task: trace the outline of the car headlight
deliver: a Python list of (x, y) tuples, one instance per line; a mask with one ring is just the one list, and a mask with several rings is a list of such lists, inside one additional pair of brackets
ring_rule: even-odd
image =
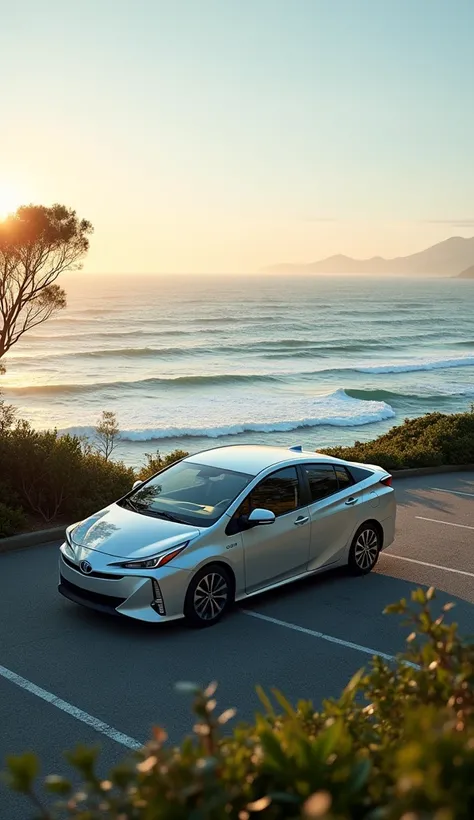
[(64, 550), (68, 557), (74, 559), (75, 557), (75, 553), (74, 548), (71, 537), (71, 532), (74, 528), (74, 526), (66, 528), (66, 532)]
[(75, 549), (74, 544), (72, 539), (72, 535), (76, 528), (83, 522), (81, 521), (73, 524), (67, 527), (65, 533), (65, 551), (68, 557), (75, 559)]
[(72, 559), (73, 561), (75, 558), (75, 553), (74, 548), (67, 536), (66, 534), (66, 539), (64, 545), (64, 552), (68, 558)]
[(66, 540), (68, 543), (72, 543), (72, 535), (73, 533), (76, 529), (82, 522), (83, 521), (80, 521), (68, 526), (66, 529)]
[(164, 552), (152, 557), (145, 559), (133, 560), (111, 564), (109, 565), (128, 569), (156, 569), (165, 565), (171, 561), (180, 553), (185, 549), (189, 542), (186, 542), (168, 552)]

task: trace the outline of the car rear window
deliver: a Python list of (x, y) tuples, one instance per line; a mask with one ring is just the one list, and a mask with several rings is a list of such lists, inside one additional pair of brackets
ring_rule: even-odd
[(373, 471), (361, 467), (355, 466), (350, 466), (349, 471), (352, 476), (355, 483), (363, 481), (372, 475), (373, 475)]

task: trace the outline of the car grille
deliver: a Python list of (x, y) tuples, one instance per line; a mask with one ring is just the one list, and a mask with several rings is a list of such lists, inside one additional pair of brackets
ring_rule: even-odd
[(75, 602), (95, 609), (99, 611), (106, 612), (111, 614), (120, 615), (116, 611), (117, 607), (124, 603), (127, 598), (120, 598), (96, 593), (75, 585), (66, 579), (61, 575), (58, 590), (65, 597)]
[[(93, 572), (88, 573), (86, 577), (91, 578), (96, 578), (110, 580), (120, 580), (125, 576), (113, 574), (109, 574), (96, 571), (91, 571)], [(65, 564), (75, 571), (80, 572), (80, 567), (64, 555), (62, 552), (62, 558)]]

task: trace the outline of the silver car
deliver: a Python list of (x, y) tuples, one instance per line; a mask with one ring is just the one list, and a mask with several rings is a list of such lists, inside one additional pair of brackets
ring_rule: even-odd
[(391, 476), (379, 467), (346, 462), (321, 454), (267, 446), (230, 446), (213, 449), (185, 458), (143, 482), (137, 482), (129, 494), (85, 520), (68, 528), (65, 542), (60, 549), (60, 593), (72, 601), (102, 611), (158, 623), (185, 617), (192, 625), (207, 626), (216, 623), (234, 602), (336, 566), (347, 565), (354, 574), (366, 574), (375, 566), (380, 551), (392, 543), (394, 536), (396, 505)]

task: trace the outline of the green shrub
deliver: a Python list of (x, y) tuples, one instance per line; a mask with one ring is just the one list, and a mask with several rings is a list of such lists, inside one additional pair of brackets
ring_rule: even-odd
[(133, 469), (125, 466), (122, 462), (106, 461), (102, 455), (94, 453), (86, 453), (82, 459), (80, 470), (76, 478), (75, 495), (71, 497), (65, 508), (70, 516), (74, 514), (74, 518), (82, 518), (113, 502), (131, 490), (135, 477)]
[(394, 427), (385, 434), (369, 442), (356, 442), (353, 446), (332, 448), (324, 451), (329, 454), (352, 461), (377, 464), (388, 470), (456, 464), (465, 464), (474, 463), (474, 412), (470, 412), (448, 415), (434, 412), (415, 419), (406, 419), (402, 425)]
[(12, 504), (11, 497), (16, 497), (25, 513), (47, 523), (59, 519), (72, 521), (85, 516), (110, 503), (130, 489), (134, 479), (134, 471), (121, 463), (109, 462), (99, 455), (88, 451), (84, 452), (81, 440), (74, 436), (60, 436), (57, 431), (35, 431), (25, 422), (19, 422), (11, 429), (0, 434), (0, 459), (2, 470), (8, 481), (8, 494), (4, 493), (5, 503)]
[(146, 463), (138, 472), (136, 477), (140, 480), (145, 480), (166, 467), (186, 457), (190, 454), (185, 451), (177, 449), (165, 456), (163, 456), (158, 449), (154, 454), (145, 453)]
[(11, 536), (20, 531), (26, 524), (26, 517), (20, 508), (11, 507), (0, 501), (0, 538)]
[(337, 700), (327, 700), (319, 712), (307, 700), (294, 707), (276, 690), (271, 699), (261, 691), (263, 711), (252, 724), (243, 724), (224, 735), (221, 729), (234, 714), (230, 709), (215, 717), (215, 685), (203, 692), (191, 684), (181, 687), (194, 695), (195, 731), (177, 749), (167, 745), (165, 731), (156, 727), (148, 746), (101, 778), (96, 772), (97, 750), (80, 747), (66, 756), (79, 775), (80, 785), (77, 792), (68, 780), (55, 775), (46, 779), (46, 790), (58, 796), (54, 815), (42, 808), (35, 781), (39, 763), (32, 754), (7, 760), (9, 786), (31, 797), (39, 816), (86, 820), (253, 820), (289, 820), (301, 817), (338, 820), (473, 820), (474, 808), (474, 645), (460, 638), (455, 625), (448, 625), (430, 612), (434, 590), (414, 590), (410, 608), (404, 600), (387, 610), (405, 614), (412, 629), (405, 654), (394, 665), (375, 658), (368, 673), (358, 672)]

